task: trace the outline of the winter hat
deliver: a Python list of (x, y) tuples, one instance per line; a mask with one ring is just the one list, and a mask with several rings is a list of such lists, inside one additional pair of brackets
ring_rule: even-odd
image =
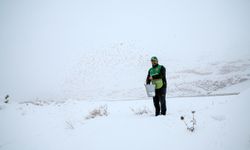
[(156, 56), (152, 56), (154, 57), (151, 57), (151, 61), (158, 61), (158, 58)]

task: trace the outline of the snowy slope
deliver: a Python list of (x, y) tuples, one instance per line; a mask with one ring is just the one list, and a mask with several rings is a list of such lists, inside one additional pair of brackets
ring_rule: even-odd
[[(246, 150), (250, 150), (250, 120), (248, 116), (250, 103), (248, 99), (250, 95), (249, 89), (236, 96), (212, 97), (186, 98), (175, 98), (167, 100), (168, 112), (167, 116), (154, 117), (152, 100), (148, 99), (131, 101), (118, 101), (114, 102), (106, 101), (79, 101), (73, 100), (65, 102), (39, 103), (22, 103), (0, 104), (0, 119), (1, 123), (0, 130), (0, 150), (25, 150), (82, 149), (89, 149), (94, 150), (107, 149), (111, 150), (120, 149), (124, 150), (131, 149), (141, 149), (148, 150), (157, 149), (161, 150), (170, 149), (175, 150), (184, 149), (227, 150), (233, 150), (237, 149)], [(197, 123), (193, 132), (188, 131), (182, 121), (180, 120), (180, 116), (184, 116), (188, 123), (192, 117), (191, 110), (196, 110), (195, 116)], [(91, 111), (101, 106), (107, 106), (108, 116), (97, 117), (92, 119), (86, 119)], [(143, 115), (136, 115), (135, 113), (142, 112), (146, 110)]]
[[(79, 99), (86, 100), (103, 98), (107, 99), (138, 98), (146, 98), (143, 85), (147, 71), (150, 66), (150, 57), (154, 55), (158, 56), (161, 64), (167, 67), (169, 79), (169, 96), (206, 95), (222, 89), (226, 86), (234, 85), (249, 78), (249, 74), (250, 20), (250, 2), (246, 0), (217, 0), (201, 1), (194, 0), (190, 1), (182, 0), (177, 1), (169, 0), (158, 0), (154, 1), (134, 0), (115, 1), (111, 0), (99, 1), (84, 1), (74, 0), (70, 1), (48, 0), (31, 2), (30, 0), (19, 1), (0, 0), (0, 66), (1, 70), (0, 77), (0, 100), (8, 93), (13, 101), (23, 101), (40, 99), (45, 100)], [(232, 63), (229, 61), (238, 61), (239, 58), (241, 62)], [(227, 70), (235, 70), (236, 74)], [(216, 72), (219, 68), (223, 72)], [(240, 71), (236, 71), (240, 68), (244, 69)]]
[[(231, 88), (237, 85), (249, 81), (250, 76), (250, 58), (247, 54), (245, 57), (239, 56), (231, 57), (222, 59), (217, 55), (205, 55), (202, 57), (195, 57), (179, 58), (178, 60), (179, 55), (173, 56), (171, 57), (167, 51), (161, 50), (151, 50), (144, 49), (131, 42), (121, 42), (108, 47), (90, 51), (81, 56), (81, 57), (77, 64), (70, 70), (66, 79), (62, 87), (67, 99), (74, 99), (87, 100), (94, 99), (96, 100), (101, 98), (109, 100), (112, 99), (116, 100), (121, 99), (144, 99), (146, 96), (143, 85), (145, 81), (148, 69), (151, 67), (150, 58), (155, 55), (159, 57), (159, 63), (165, 66), (167, 70), (168, 90), (168, 97), (209, 95), (231, 93), (239, 93), (241, 90), (222, 91), (226, 88)], [(249, 82), (248, 83), (248, 88), (250, 86)]]
[[(156, 55), (159, 59), (159, 63), (165, 66), (167, 70), (168, 90), (168, 97), (199, 96), (230, 93), (240, 93), (242, 89), (233, 88), (239, 84), (248, 82), (250, 78), (250, 56), (241, 52), (232, 56), (226, 53), (220, 54), (212, 51), (207, 54), (201, 51), (194, 54), (185, 52), (181, 53), (175, 52), (174, 53), (165, 48), (159, 49), (149, 48), (145, 45), (141, 45), (140, 42), (129, 42), (125, 41), (103, 45), (98, 45), (98, 48), (84, 49), (79, 53), (77, 57), (69, 56), (59, 67), (52, 64), (41, 61), (41, 66), (34, 64), (35, 70), (29, 67), (27, 71), (20, 66), (18, 70), (22, 73), (11, 73), (3, 71), (4, 78), (0, 88), (0, 98), (4, 98), (8, 93), (13, 101), (34, 101), (38, 99), (47, 101), (50, 100), (56, 100), (58, 101), (71, 99), (88, 100), (93, 100), (104, 99), (108, 100), (133, 99), (145, 99), (146, 96), (143, 84), (145, 83), (147, 72), (151, 65), (150, 58)], [(58, 56), (53, 56), (55, 63), (57, 60)], [(42, 73), (41, 68), (44, 68), (45, 74)], [(224, 91), (229, 88), (238, 90), (230, 90)], [(249, 83), (247, 87), (250, 87)]]

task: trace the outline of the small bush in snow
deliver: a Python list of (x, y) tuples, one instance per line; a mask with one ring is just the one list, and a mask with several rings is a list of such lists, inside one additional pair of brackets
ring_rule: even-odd
[(8, 93), (5, 97), (5, 99), (4, 103), (8, 103), (9, 101), (9, 96)]
[(92, 119), (99, 116), (108, 116), (107, 106), (105, 104), (104, 106), (100, 106), (100, 107), (93, 109), (95, 110), (90, 111), (88, 116), (85, 117), (85, 119)]
[(190, 121), (192, 125), (190, 127), (185, 120), (184, 116), (181, 116), (180, 119), (184, 122), (186, 126), (188, 131), (194, 132), (196, 123), (196, 120), (194, 116), (195, 112), (195, 111), (190, 112), (194, 115), (193, 116), (192, 120), (190, 120)]
[(130, 108), (132, 112), (136, 115), (141, 115), (153, 113), (148, 109), (145, 105), (145, 107), (141, 109), (141, 108), (136, 109)]

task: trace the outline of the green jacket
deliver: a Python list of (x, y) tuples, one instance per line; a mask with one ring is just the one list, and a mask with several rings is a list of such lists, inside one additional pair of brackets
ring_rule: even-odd
[(167, 84), (166, 77), (166, 70), (164, 66), (158, 64), (154, 66), (151, 66), (153, 67), (149, 69), (146, 82), (148, 84), (150, 84), (151, 80), (149, 80), (150, 75), (153, 79), (152, 82), (153, 85), (154, 83), (156, 85), (156, 89), (159, 89), (163, 87), (164, 88), (166, 88)]

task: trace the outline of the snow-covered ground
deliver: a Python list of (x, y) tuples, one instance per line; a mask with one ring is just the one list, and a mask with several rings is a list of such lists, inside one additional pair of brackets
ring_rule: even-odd
[[(64, 93), (69, 95), (67, 99), (50, 100), (38, 97), (38, 99), (17, 100), (10, 97), (10, 102), (5, 105), (1, 99), (0, 108), (0, 150), (27, 150), (82, 149), (93, 150), (106, 149), (110, 150), (121, 149), (140, 149), (149, 150), (156, 149), (163, 150), (167, 149), (176, 150), (184, 149), (231, 150), (239, 149), (244, 150), (250, 150), (250, 126), (249, 109), (250, 103), (248, 99), (250, 95), (250, 57), (244, 57), (222, 60), (218, 61), (218, 57), (209, 61), (210, 56), (203, 56), (207, 59), (200, 59), (183, 60), (169, 59), (168, 54), (163, 51), (156, 52), (160, 62), (167, 68), (168, 90), (167, 106), (168, 110), (167, 116), (155, 117), (152, 99), (146, 97), (144, 86), (145, 78), (150, 65), (150, 59), (154, 51), (145, 51), (132, 45), (124, 43), (119, 43), (110, 48), (87, 52), (68, 73), (65, 81), (62, 85)], [(184, 116), (185, 120), (191, 127), (192, 111), (196, 111), (195, 116), (197, 122), (194, 133), (189, 131), (180, 117)], [(103, 115), (95, 117), (99, 112)]]
[[(84, 1), (74, 0), (70, 1), (50, 0), (36, 1), (0, 0), (0, 150), (66, 150), (70, 149), (103, 150), (122, 150), (139, 149), (150, 150), (154, 149), (163, 150), (203, 149), (212, 150), (250, 150), (250, 119), (249, 115), (250, 77), (250, 12), (250, 1), (242, 0), (211, 0), (202, 2), (195, 0), (187, 1), (157, 0), (153, 1), (133, 0), (115, 1), (111, 0), (99, 1)], [(160, 64), (165, 66), (167, 70), (168, 90), (167, 106), (168, 110), (167, 116), (154, 117), (154, 110), (152, 99), (146, 97), (144, 85), (148, 69), (151, 67), (150, 57), (157, 56)], [(180, 117), (183, 116), (189, 124), (192, 117), (191, 111), (196, 111), (195, 116), (197, 123), (194, 132), (189, 132)], [(10, 95), (8, 104), (3, 103), (6, 94)]]
[[(168, 149), (175, 150), (184, 149), (233, 150), (237, 149), (244, 150), (250, 150), (250, 125), (249, 110), (250, 102), (249, 100), (250, 92), (249, 88), (238, 95), (230, 96), (183, 98), (171, 98), (167, 99), (168, 112), (167, 116), (154, 117), (154, 109), (151, 99), (124, 101), (79, 101), (73, 100), (62, 102), (35, 102), (0, 104), (0, 150), (30, 150), (79, 149), (96, 150), (107, 149), (111, 150), (120, 149), (125, 150), (129, 149), (133, 150), (138, 149), (150, 150), (155, 149), (163, 150)], [(190, 126), (189, 122), (192, 118), (191, 111), (196, 111), (195, 116), (197, 123), (193, 132), (188, 131), (184, 123), (179, 117), (183, 115)], [(107, 110), (107, 115), (95, 117), (91, 118), (90, 112), (101, 107), (103, 111)]]

